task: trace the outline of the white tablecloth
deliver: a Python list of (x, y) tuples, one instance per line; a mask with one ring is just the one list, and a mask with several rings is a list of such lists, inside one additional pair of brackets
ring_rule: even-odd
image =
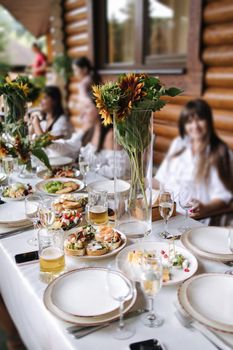
[[(122, 341), (115, 340), (112, 336), (112, 332), (116, 324), (111, 325), (111, 326), (78, 340), (74, 338), (65, 331), (68, 324), (56, 318), (49, 313), (44, 306), (43, 301), (43, 295), (46, 285), (39, 280), (39, 264), (35, 262), (28, 265), (21, 266), (17, 266), (14, 261), (14, 255), (23, 252), (34, 250), (27, 242), (33, 231), (27, 231), (18, 235), (0, 240), (0, 290), (9, 311), (27, 348), (31, 350), (66, 350), (70, 349), (87, 350), (118, 350), (129, 349), (129, 344), (135, 342), (152, 338), (156, 338), (165, 344), (167, 350), (195, 350), (199, 349), (212, 350), (216, 349), (212, 344), (196, 331), (193, 332), (181, 326), (174, 315), (175, 308), (173, 304), (176, 299), (177, 287), (173, 286), (169, 287), (164, 287), (156, 297), (155, 302), (156, 311), (165, 318), (164, 325), (158, 328), (151, 329), (143, 325), (138, 317), (129, 321), (136, 327), (136, 335), (130, 339)], [(227, 269), (225, 265), (221, 263), (199, 259), (199, 267), (198, 272), (223, 272)], [(157, 233), (161, 231), (163, 223), (159, 221), (153, 224), (153, 231), (148, 240), (160, 240)], [(182, 225), (184, 218), (179, 215), (170, 219), (170, 227), (174, 228)], [(66, 259), (68, 269), (83, 266), (83, 263), (79, 264), (75, 259), (70, 257)], [(95, 265), (104, 266), (109, 263), (109, 259), (100, 261)], [(189, 220), (190, 227), (199, 226), (200, 224), (193, 220)], [(225, 336), (231, 341), (231, 336)], [(91, 182), (93, 177), (87, 179)]]

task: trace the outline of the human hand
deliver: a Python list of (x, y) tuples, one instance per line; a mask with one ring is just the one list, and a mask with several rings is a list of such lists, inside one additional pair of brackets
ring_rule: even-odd
[(204, 205), (201, 201), (194, 199), (196, 200), (192, 200), (192, 207), (189, 211), (189, 217), (194, 219), (198, 219), (207, 215), (207, 208), (205, 204)]

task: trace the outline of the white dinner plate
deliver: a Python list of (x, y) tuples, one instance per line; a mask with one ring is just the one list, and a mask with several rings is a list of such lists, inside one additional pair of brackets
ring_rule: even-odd
[(20, 224), (24, 225), (23, 224), (28, 222), (28, 219), (26, 218), (25, 211), (25, 205), (24, 201), (10, 201), (3, 204), (0, 207), (0, 224), (6, 224), (8, 227), (13, 226)]
[(181, 241), (184, 246), (189, 249), (195, 254), (212, 260), (229, 261), (233, 260), (233, 255), (229, 248), (228, 243), (228, 239), (229, 229), (222, 227), (216, 227), (210, 226), (208, 227), (198, 227), (190, 230), (184, 233), (181, 237)]
[[(46, 174), (47, 174), (49, 170), (40, 170), (42, 171), (38, 171), (36, 175), (37, 175), (37, 177), (44, 179), (46, 179)], [(80, 171), (75, 169), (75, 175), (72, 177), (66, 177), (67, 179), (71, 179), (76, 178), (80, 175)], [(53, 177), (52, 177), (48, 179), (53, 179)]]
[[(121, 235), (122, 243), (120, 246), (112, 251), (110, 251), (107, 253), (103, 255), (97, 256), (91, 256), (87, 255), (81, 256), (70, 256), (73, 258), (88, 260), (100, 260), (108, 258), (113, 256), (117, 254), (126, 246), (127, 240), (126, 236), (121, 232), (120, 233), (117, 229), (117, 232)], [(75, 229), (74, 230), (73, 228), (71, 233), (71, 230), (70, 229), (68, 233), (70, 234), (74, 232), (75, 232)], [(65, 231), (65, 235), (67, 236), (67, 231)], [(77, 226), (76, 228), (77, 231)]]
[[(83, 317), (78, 316), (65, 312), (56, 306), (53, 302), (52, 298), (53, 290), (56, 284), (59, 279), (66, 275), (66, 274), (56, 279), (48, 285), (44, 293), (43, 301), (48, 310), (56, 316), (64, 321), (74, 323), (80, 325), (90, 326), (100, 324), (111, 321), (119, 317), (119, 306), (111, 312), (102, 315), (87, 317), (83, 316)], [(129, 311), (135, 303), (137, 297), (137, 293), (135, 289), (132, 299), (127, 300), (124, 304), (124, 313)], [(82, 268), (84, 269), (75, 270), (67, 273), (75, 273), (75, 271), (83, 271), (92, 270), (94, 271), (99, 270), (106, 271), (106, 269), (100, 268)], [(79, 300), (75, 296), (73, 300), (73, 304), (78, 304)], [(90, 303), (87, 299), (85, 303)], [(97, 300), (96, 304), (99, 301)], [(93, 287), (96, 288), (96, 286)]]
[(49, 193), (45, 190), (44, 185), (50, 182), (57, 181), (63, 182), (67, 182), (71, 181), (76, 183), (80, 186), (77, 190), (67, 193), (68, 194), (72, 194), (82, 190), (84, 187), (84, 183), (81, 181), (76, 179), (60, 178), (52, 178), (54, 179), (49, 179), (38, 182), (35, 186), (38, 192), (51, 196), (53, 196), (58, 197), (56, 196), (61, 196), (61, 194), (51, 193)]
[(199, 322), (217, 331), (221, 331), (229, 333), (233, 333), (233, 300), (232, 296), (233, 286), (233, 276), (225, 274), (212, 273), (210, 274), (203, 274), (195, 276), (182, 284), (178, 291), (178, 298), (181, 305), (190, 316)]
[(65, 166), (73, 163), (75, 161), (72, 158), (64, 156), (65, 157), (50, 157), (49, 160), (51, 166), (54, 167)]
[[(116, 258), (116, 263), (118, 268), (124, 273), (132, 280), (140, 282), (140, 276), (142, 272), (141, 268), (139, 264), (132, 263), (128, 261), (128, 254), (133, 251), (150, 251), (155, 250), (157, 255), (161, 257), (161, 252), (162, 250), (168, 253), (168, 243), (156, 242), (147, 242), (143, 243), (137, 243), (129, 246), (120, 252)], [(188, 272), (185, 272), (184, 269), (180, 269), (173, 267), (171, 271), (172, 277), (169, 281), (163, 283), (164, 286), (170, 285), (174, 285), (180, 283), (189, 278), (197, 271), (198, 265), (197, 258), (187, 250), (181, 247), (175, 246), (176, 252), (182, 254), (189, 262)]]
[[(98, 181), (90, 183), (87, 187), (90, 189), (92, 189), (98, 191), (107, 191), (108, 193), (108, 195), (113, 196), (115, 192), (115, 189), (114, 180), (105, 180), (101, 181)], [(116, 192), (121, 193), (126, 193), (128, 192), (130, 188), (130, 184), (128, 182), (121, 180), (117, 180), (116, 191)]]

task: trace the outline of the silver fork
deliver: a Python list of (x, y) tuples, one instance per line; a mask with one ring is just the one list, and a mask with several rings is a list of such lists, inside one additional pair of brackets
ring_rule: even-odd
[(184, 327), (197, 330), (214, 345), (217, 349), (222, 350), (231, 350), (233, 349), (229, 346), (221, 339), (215, 334), (211, 331), (201, 324), (193, 320), (189, 315), (178, 310), (175, 310), (175, 315), (181, 324)]

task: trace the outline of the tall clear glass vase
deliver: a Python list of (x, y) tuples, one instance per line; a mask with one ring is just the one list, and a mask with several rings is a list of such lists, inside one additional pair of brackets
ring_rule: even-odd
[(114, 119), (115, 166), (115, 176), (114, 178), (115, 194), (116, 228), (120, 231), (124, 233), (130, 238), (141, 238), (150, 234), (151, 230), (152, 202), (152, 177), (153, 155), (153, 149), (152, 145), (153, 139), (153, 114), (151, 110), (146, 110), (132, 109), (130, 113), (124, 117), (122, 121)]

